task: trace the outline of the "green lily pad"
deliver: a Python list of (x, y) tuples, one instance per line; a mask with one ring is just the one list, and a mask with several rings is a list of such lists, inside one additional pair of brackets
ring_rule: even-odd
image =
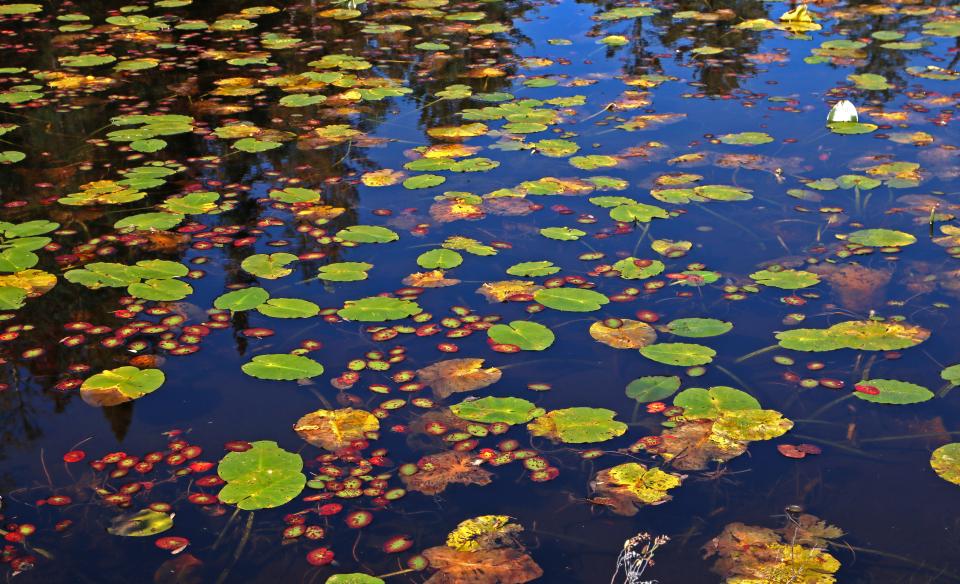
[(413, 190), (418, 189), (424, 189), (434, 187), (444, 183), (447, 179), (443, 176), (432, 174), (423, 174), (410, 177), (403, 181), (403, 186), (407, 189)]
[(220, 462), (217, 468), (217, 475), (227, 483), (217, 496), (222, 503), (233, 504), (244, 510), (254, 510), (278, 507), (292, 500), (302, 492), (306, 484), (306, 476), (302, 473), (303, 461), (300, 455), (282, 449), (273, 441), (257, 441), (251, 443), (251, 448), (242, 452), (230, 452)]
[(855, 122), (850, 121), (848, 122), (833, 122), (828, 124), (828, 128), (834, 133), (838, 134), (851, 135), (865, 134), (870, 133), (878, 129), (877, 125), (869, 123)]
[(609, 299), (601, 293), (592, 290), (569, 288), (545, 288), (534, 292), (534, 300), (547, 307), (562, 311), (575, 312), (591, 312), (599, 309), (604, 305), (609, 303)]
[(726, 134), (719, 136), (719, 140), (724, 144), (741, 145), (757, 145), (766, 144), (774, 141), (773, 137), (766, 133), (762, 132), (740, 132), (742, 133)]
[(844, 348), (875, 351), (887, 351), (905, 349), (922, 343), (930, 336), (930, 332), (922, 327), (901, 322), (887, 322), (872, 320), (864, 321), (849, 321), (833, 325), (827, 329), (797, 329), (777, 333), (776, 337), (783, 348), (804, 351), (826, 351)]
[(289, 354), (267, 354), (255, 356), (241, 367), (244, 373), (259, 379), (272, 380), (284, 380), (288, 381), (311, 378), (321, 375), (324, 371), (324, 367), (319, 363), (307, 357)]
[(616, 412), (608, 409), (584, 407), (575, 407), (566, 409), (554, 410), (537, 418), (528, 424), (528, 429), (532, 435), (545, 437), (565, 443), (583, 443), (602, 442), (624, 434), (627, 429), (627, 425), (614, 419)]
[(512, 321), (509, 325), (497, 324), (488, 329), (488, 336), (494, 343), (518, 346), (522, 350), (542, 351), (552, 345), (555, 340), (555, 335), (550, 329), (543, 325), (527, 321)]
[(168, 230), (180, 224), (184, 220), (184, 215), (175, 213), (163, 212), (153, 212), (149, 213), (143, 213), (126, 217), (114, 223), (114, 229), (120, 229), (131, 228), (135, 230)]
[(482, 423), (499, 423), (516, 424), (525, 423), (539, 416), (545, 414), (545, 410), (536, 406), (527, 400), (515, 397), (485, 397), (480, 399), (464, 401), (459, 404), (451, 406), (450, 410), (457, 416), (466, 420)]
[(636, 279), (647, 279), (661, 274), (665, 269), (665, 264), (659, 260), (643, 261), (633, 257), (629, 257), (618, 261), (613, 264), (613, 268), (619, 272), (621, 278), (629, 280)]
[(146, 300), (159, 301), (176, 301), (184, 298), (193, 292), (193, 288), (188, 284), (179, 280), (169, 279), (148, 279), (144, 281), (132, 284), (127, 287), (127, 292), (132, 296)]
[(669, 214), (665, 209), (656, 206), (639, 203), (619, 205), (611, 209), (609, 215), (613, 220), (627, 223), (632, 222), (643, 223), (647, 223), (656, 218), (664, 219), (669, 218)]
[(90, 405), (101, 407), (111, 406), (137, 399), (155, 391), (164, 383), (165, 377), (162, 371), (158, 369), (142, 369), (132, 366), (124, 366), (115, 369), (103, 371), (86, 379), (81, 386), (80, 390), (82, 399)]
[(428, 251), (417, 257), (417, 264), (421, 267), (427, 269), (449, 269), (457, 267), (463, 263), (463, 259), (462, 255), (455, 251), (441, 248)]
[(519, 263), (512, 266), (506, 270), (507, 274), (520, 277), (532, 277), (552, 275), (560, 271), (560, 268), (549, 261), (532, 261)]
[(678, 376), (645, 376), (631, 381), (626, 387), (626, 395), (631, 398), (641, 403), (660, 401), (671, 396), (680, 388), (681, 380)]
[(281, 147), (283, 143), (266, 140), (256, 140), (258, 139), (247, 137), (249, 138), (243, 138), (233, 143), (233, 148), (240, 151), (248, 153), (259, 153), (275, 149)]
[(701, 388), (689, 388), (679, 393), (674, 399), (673, 405), (684, 408), (684, 416), (691, 419), (715, 419), (724, 412), (743, 410), (759, 410), (761, 406), (755, 398), (743, 391), (727, 386), (715, 386), (707, 389)]
[(417, 303), (407, 300), (380, 296), (365, 298), (353, 301), (347, 301), (344, 307), (337, 312), (340, 317), (350, 321), (369, 322), (396, 320), (421, 313), (422, 309)]
[(314, 303), (306, 300), (294, 298), (271, 298), (256, 307), (256, 310), (265, 316), (276, 318), (307, 318), (315, 316), (320, 312), (320, 307)]
[(20, 288), (8, 286), (0, 286), (0, 310), (15, 310), (23, 306), (27, 295), (26, 291)]
[(729, 332), (733, 327), (733, 323), (710, 318), (681, 318), (670, 322), (666, 327), (669, 332), (677, 336), (693, 338), (704, 338), (718, 336)]
[(880, 392), (875, 395), (855, 391), (854, 396), (867, 402), (886, 404), (910, 404), (923, 402), (933, 398), (934, 394), (928, 389), (916, 384), (896, 380), (882, 379), (863, 380), (859, 384), (877, 388)]
[(783, 269), (779, 270), (761, 270), (749, 275), (751, 278), (760, 284), (767, 286), (783, 289), (792, 290), (806, 288), (817, 284), (821, 281), (818, 275), (808, 271), (789, 269)]
[(863, 74), (851, 74), (846, 77), (855, 84), (858, 89), (880, 91), (893, 88), (888, 82), (887, 78), (882, 75), (871, 73)]
[(860, 245), (872, 247), (901, 247), (913, 244), (917, 241), (916, 237), (908, 233), (900, 231), (888, 229), (864, 229), (852, 233), (847, 236), (847, 241)]
[(363, 262), (337, 262), (339, 263), (330, 264), (323, 266), (319, 269), (318, 278), (329, 281), (347, 282), (364, 280), (368, 278), (367, 270), (371, 269), (374, 265)]
[(703, 365), (711, 362), (716, 354), (714, 350), (705, 346), (686, 343), (658, 343), (640, 348), (639, 352), (647, 358), (660, 363), (669, 365), (690, 366)]
[(578, 229), (566, 227), (555, 227), (543, 228), (539, 230), (540, 234), (551, 239), (563, 241), (575, 241), (586, 235), (586, 232)]
[(264, 289), (259, 287), (250, 287), (242, 289), (228, 292), (216, 298), (214, 302), (214, 307), (221, 310), (242, 311), (254, 309), (268, 300), (270, 296), (268, 292)]
[[(384, 580), (380, 578), (360, 573), (351, 573), (349, 574), (339, 574), (329, 577), (324, 584), (385, 584)], [(421, 48), (421, 45), (426, 43), (422, 43), (416, 47)], [(440, 45), (445, 48), (450, 48), (445, 45)], [(434, 50), (444, 50), (442, 49), (431, 49)]]
[(339, 231), (335, 236), (343, 240), (358, 243), (386, 243), (398, 240), (400, 235), (387, 228), (379, 226), (361, 225), (354, 225)]
[(298, 260), (297, 256), (289, 253), (281, 252), (270, 254), (255, 254), (244, 259), (241, 263), (240, 267), (247, 272), (255, 276), (266, 279), (277, 279), (289, 275), (294, 270), (286, 266)]

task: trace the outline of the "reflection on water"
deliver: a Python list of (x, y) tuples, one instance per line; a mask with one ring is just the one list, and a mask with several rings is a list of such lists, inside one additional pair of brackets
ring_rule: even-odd
[[(816, 21), (783, 25), (778, 17), (797, 5), (747, 1), (639, 5), (610, 2), (242, 2), (162, 0), (130, 5), (115, 1), (0, 5), (0, 193), (2, 197), (0, 454), (7, 577), (40, 582), (323, 582), (336, 573), (390, 574), (388, 582), (524, 582), (608, 582), (624, 542), (639, 532), (669, 536), (642, 577), (664, 582), (711, 582), (735, 575), (776, 582), (830, 582), (831, 572), (765, 558), (777, 573), (754, 567), (760, 547), (775, 555), (793, 543), (825, 549), (839, 561), (841, 582), (945, 582), (958, 580), (954, 486), (932, 471), (930, 455), (960, 432), (948, 366), (957, 361), (952, 334), (957, 288), (955, 70), (960, 54), (955, 11), (944, 3), (825, 2), (811, 7)], [(303, 458), (309, 484), (263, 509), (218, 501), (217, 461), (262, 439)], [(597, 473), (629, 462), (670, 473), (683, 483), (635, 506), (610, 504)], [(486, 562), (442, 546), (461, 520), (489, 514), (509, 516), (524, 532), (498, 538)], [(123, 404), (105, 406), (79, 388), (99, 373), (127, 366), (164, 371), (161, 388), (133, 381), (104, 390)], [(308, 378), (240, 369), (255, 357), (292, 352), (322, 362), (325, 373)], [(310, 411), (344, 409), (373, 412), (363, 435), (347, 424), (319, 439), (301, 418)], [(151, 504), (155, 513), (175, 513), (173, 529), (145, 537), (116, 536), (116, 525)], [(674, 393), (623, 388), (653, 375), (683, 388), (733, 386), (756, 399), (687, 392), (671, 413)], [(346, 301), (389, 295), (417, 303), (409, 312), (340, 315)], [(823, 125), (830, 105), (842, 97), (856, 102), (862, 125), (834, 132)], [(453, 414), (487, 396), (527, 400), (468, 420)], [(412, 372), (457, 357), (485, 359), (430, 382)], [(224, 293), (261, 287), (274, 304), (228, 305)], [(604, 407), (616, 420), (576, 417), (564, 429), (561, 410)], [(845, 532), (815, 539), (806, 512)], [(874, 318), (846, 337), (828, 336), (827, 327)], [(251, 256), (281, 253), (291, 258), (255, 268)], [(487, 329), (526, 320), (550, 329)], [(735, 531), (748, 553), (722, 551)], [(161, 259), (165, 275), (131, 265)], [(815, 328), (791, 344), (776, 333)], [(736, 522), (772, 531), (737, 532)]]

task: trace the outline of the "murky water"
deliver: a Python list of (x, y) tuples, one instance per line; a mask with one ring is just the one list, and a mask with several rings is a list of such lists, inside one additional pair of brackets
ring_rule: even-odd
[[(806, 7), (769, 2), (654, 3), (401, 1), (356, 3), (96, 2), (14, 4), (0, 2), (0, 285), (2, 374), (0, 444), (4, 578), (24, 582), (325, 582), (338, 573), (371, 576), (338, 582), (610, 582), (625, 540), (639, 533), (669, 537), (639, 579), (671, 583), (726, 581), (919, 583), (958, 581), (958, 453), (949, 445), (960, 432), (955, 373), (958, 269), (956, 86), (960, 48), (957, 9), (944, 3), (823, 3)], [(493, 514), (523, 530), (500, 526), (457, 541), (458, 523)], [(826, 126), (827, 112), (843, 98), (859, 108), (859, 121)], [(735, 522), (758, 528), (730, 545)], [(806, 513), (842, 530), (810, 529)]]

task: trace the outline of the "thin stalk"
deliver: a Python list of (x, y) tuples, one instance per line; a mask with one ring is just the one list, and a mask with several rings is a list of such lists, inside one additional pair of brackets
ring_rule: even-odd
[(771, 351), (775, 350), (779, 348), (779, 344), (775, 344), (757, 350), (750, 353), (744, 355), (736, 359), (733, 363), (740, 363)]
[(222, 584), (227, 581), (230, 571), (239, 559), (251, 535), (254, 517), (254, 513), (252, 511), (248, 517), (242, 537), (233, 555), (231, 563), (226, 567), (217, 579), (216, 584)]
[(819, 417), (819, 415), (830, 409), (835, 405), (839, 404), (853, 397), (853, 392), (840, 397), (826, 404), (820, 408), (810, 415), (809, 419), (815, 419)]
[(821, 443), (837, 449), (845, 451), (872, 460), (882, 460), (882, 458), (868, 453), (860, 449), (841, 443), (807, 435), (797, 434), (792, 434), (793, 437), (797, 439)]

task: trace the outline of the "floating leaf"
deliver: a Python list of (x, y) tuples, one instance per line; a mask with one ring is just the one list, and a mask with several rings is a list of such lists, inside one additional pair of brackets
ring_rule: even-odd
[(621, 349), (638, 349), (655, 343), (657, 338), (656, 331), (649, 324), (639, 321), (627, 319), (610, 319), (605, 321), (597, 321), (590, 325), (589, 332), (590, 336), (597, 341), (614, 348)]
[(474, 457), (466, 453), (454, 451), (446, 451), (423, 457), (418, 464), (419, 470), (413, 475), (400, 475), (407, 489), (419, 492), (429, 496), (436, 495), (442, 492), (451, 484), (457, 484), (485, 486), (491, 482), (491, 473), (474, 463)]
[(527, 321), (512, 321), (509, 325), (497, 324), (488, 329), (489, 338), (495, 343), (515, 346), (523, 350), (539, 351), (544, 350), (554, 343), (555, 337), (554, 333), (544, 325)]
[(463, 258), (460, 254), (453, 250), (441, 249), (434, 249), (420, 255), (417, 259), (418, 266), (428, 269), (449, 269), (454, 268), (462, 264)]
[(866, 229), (853, 232), (847, 236), (847, 241), (865, 246), (876, 247), (901, 247), (913, 244), (917, 241), (913, 235), (900, 231), (885, 229)]
[(241, 367), (244, 373), (256, 378), (268, 380), (294, 380), (311, 378), (321, 375), (324, 371), (323, 365), (307, 357), (289, 354), (267, 354), (254, 356), (252, 360)]
[(336, 312), (340, 317), (350, 321), (367, 322), (375, 322), (401, 319), (421, 313), (422, 309), (418, 304), (412, 301), (394, 298), (377, 296), (346, 302), (344, 307)]
[(931, 399), (935, 396), (931, 391), (919, 385), (901, 381), (885, 379), (872, 379), (862, 381), (858, 384), (875, 388), (880, 391), (874, 395), (861, 392), (853, 392), (854, 396), (865, 401), (884, 404), (910, 404), (923, 402)]
[(506, 270), (507, 274), (519, 277), (531, 277), (551, 275), (560, 271), (560, 268), (556, 266), (551, 261), (532, 261), (519, 263), (512, 266)]
[(626, 388), (626, 396), (641, 403), (645, 403), (664, 400), (674, 394), (680, 388), (681, 382), (679, 376), (645, 376), (634, 380), (629, 383)]
[(338, 232), (336, 236), (345, 241), (349, 241), (359, 243), (385, 243), (398, 240), (399, 236), (394, 232), (387, 228), (379, 226), (359, 225), (355, 225), (346, 228)]
[(464, 401), (449, 408), (455, 415), (466, 420), (483, 423), (496, 423), (519, 424), (528, 422), (534, 418), (544, 414), (545, 410), (524, 399), (513, 397), (487, 397), (479, 399)]
[(590, 290), (567, 288), (547, 288), (538, 290), (534, 294), (534, 300), (547, 307), (562, 311), (575, 312), (591, 312), (599, 309), (604, 305), (609, 303), (609, 299), (601, 293)]
[(167, 531), (173, 527), (173, 515), (149, 509), (144, 509), (134, 513), (122, 515), (112, 519), (111, 526), (107, 528), (107, 532), (113, 535), (128, 537), (149, 537)]
[(566, 443), (579, 443), (602, 442), (626, 433), (627, 425), (613, 419), (617, 412), (601, 408), (576, 407), (551, 411), (529, 423), (528, 428), (531, 434)]
[(722, 335), (730, 331), (733, 327), (732, 323), (710, 318), (681, 318), (670, 322), (666, 327), (667, 331), (677, 336), (693, 338), (701, 338), (712, 337)]
[(761, 132), (742, 132), (733, 134), (726, 134), (719, 136), (719, 140), (723, 143), (737, 145), (758, 145), (770, 143), (774, 140), (769, 134)]
[(294, 426), (294, 430), (304, 440), (312, 445), (332, 451), (338, 451), (346, 447), (353, 441), (365, 439), (369, 433), (378, 431), (380, 427), (379, 420), (374, 415), (367, 411), (351, 408), (345, 408), (336, 410), (317, 410), (301, 417)]
[(743, 391), (728, 386), (715, 386), (708, 389), (698, 388), (690, 388), (683, 391), (674, 398), (674, 405), (683, 408), (685, 417), (691, 419), (716, 419), (723, 412), (746, 410), (759, 410), (761, 406), (755, 398)]
[(127, 292), (132, 296), (146, 300), (161, 301), (176, 301), (184, 298), (193, 292), (193, 288), (188, 284), (179, 280), (167, 279), (148, 279), (143, 282), (131, 284), (127, 287)]
[(214, 307), (221, 310), (243, 311), (254, 309), (268, 300), (270, 295), (267, 291), (259, 287), (251, 287), (228, 292), (215, 299), (214, 303)]
[(257, 441), (251, 443), (251, 448), (242, 452), (230, 452), (220, 462), (217, 468), (217, 474), (227, 483), (218, 495), (219, 500), (224, 503), (236, 505), (239, 509), (254, 510), (278, 507), (294, 499), (303, 489), (306, 483), (306, 476), (302, 473), (303, 461), (299, 454), (285, 451), (272, 441)]
[(466, 392), (486, 387), (500, 380), (502, 374), (501, 370), (495, 367), (483, 369), (484, 359), (472, 358), (454, 359), (438, 362), (417, 371), (417, 375), (421, 382), (431, 387), (438, 398), (444, 398), (454, 393)]
[(667, 491), (680, 486), (683, 476), (665, 472), (657, 468), (648, 468), (641, 464), (630, 462), (598, 472), (591, 485), (595, 493), (592, 502), (610, 507), (617, 515), (634, 516), (642, 506), (659, 505), (673, 498)]
[(319, 268), (318, 278), (329, 281), (347, 282), (365, 280), (368, 276), (366, 272), (374, 266), (364, 262), (337, 262), (339, 263), (328, 264)]
[(80, 389), (82, 399), (88, 404), (99, 407), (113, 406), (140, 398), (158, 389), (165, 382), (165, 377), (162, 371), (158, 369), (141, 369), (131, 366), (124, 366), (116, 369), (106, 370), (92, 376), (85, 380)]
[(543, 228), (539, 230), (540, 234), (548, 238), (563, 241), (574, 241), (586, 235), (584, 231), (567, 227), (551, 227), (547, 228)]
[(315, 316), (320, 312), (320, 307), (314, 303), (306, 300), (294, 298), (270, 298), (256, 307), (257, 311), (266, 316), (276, 318), (307, 318)]
[(930, 460), (930, 464), (938, 476), (951, 483), (960, 485), (960, 443), (950, 443), (938, 448), (933, 452)]
[(297, 256), (289, 253), (282, 253), (264, 254), (257, 254), (247, 257), (242, 261), (240, 266), (242, 269), (255, 276), (267, 279), (277, 279), (290, 274), (293, 270), (287, 266), (298, 259)]
[(790, 269), (784, 269), (780, 270), (763, 270), (752, 273), (750, 277), (759, 283), (764, 285), (783, 289), (792, 290), (804, 288), (815, 285), (820, 281), (819, 277), (815, 273)]
[(647, 358), (657, 362), (669, 365), (691, 366), (709, 364), (717, 353), (713, 349), (701, 345), (684, 343), (659, 343), (640, 348), (640, 353)]
[(930, 332), (921, 327), (904, 323), (869, 320), (867, 321), (849, 321), (833, 325), (827, 329), (797, 329), (777, 333), (776, 337), (783, 348), (804, 351), (826, 351), (844, 348), (877, 351), (885, 351), (905, 349), (922, 343), (930, 336)]

